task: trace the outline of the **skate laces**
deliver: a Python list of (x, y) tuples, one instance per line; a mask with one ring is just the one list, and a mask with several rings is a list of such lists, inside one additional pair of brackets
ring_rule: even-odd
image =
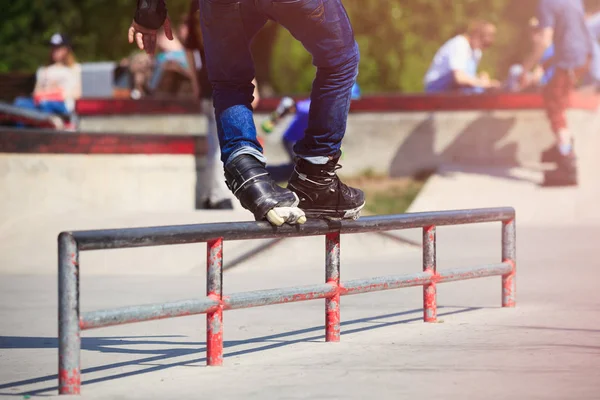
[(330, 182), (335, 179), (336, 179), (336, 177), (339, 182), (339, 177), (338, 179), (337, 175), (336, 171), (342, 168), (343, 167), (339, 164), (336, 164), (333, 169), (332, 171), (325, 171), (329, 176), (329, 178), (325, 178), (325, 180)]
[(342, 164), (336, 164), (333, 169), (332, 171), (326, 171), (330, 178), (326, 178), (325, 180), (329, 182), (337, 181), (337, 189), (339, 196), (340, 194), (347, 195), (351, 195), (351, 192), (348, 186), (341, 181), (337, 175), (336, 171), (342, 168)]

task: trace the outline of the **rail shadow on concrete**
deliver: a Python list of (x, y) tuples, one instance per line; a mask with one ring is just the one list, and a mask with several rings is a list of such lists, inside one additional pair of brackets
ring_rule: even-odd
[[(81, 342), (82, 350), (106, 353), (137, 354), (149, 356), (143, 358), (82, 369), (82, 374), (92, 373), (157, 362), (163, 362), (168, 359), (206, 352), (206, 342), (189, 342), (169, 341), (168, 338), (176, 338), (182, 336), (134, 336), (112, 337), (82, 337)], [(229, 349), (243, 345), (256, 344), (256, 347), (235, 351), (230, 351), (224, 354), (225, 358), (266, 351), (304, 342), (320, 342), (325, 336), (321, 333), (314, 335), (309, 334), (323, 331), (323, 325), (244, 340), (224, 341), (224, 348)], [(341, 331), (342, 336), (414, 322), (422, 321), (423, 308), (382, 315), (340, 322), (346, 329)], [(0, 396), (22, 396), (26, 395), (45, 396), (54, 395), (58, 390), (56, 373), (34, 378), (0, 384)], [(58, 349), (58, 338), (52, 337), (0, 336), (0, 349)], [(142, 370), (125, 372), (92, 379), (86, 379), (82, 385), (104, 382), (164, 370), (169, 368), (205, 362), (207, 357), (150, 366)], [(437, 316), (446, 316), (476, 311), (487, 307), (457, 307), (439, 306), (438, 309), (458, 308), (451, 311), (440, 312)], [(169, 349), (135, 349), (119, 348), (114, 346), (141, 345), (162, 345), (174, 347), (185, 345), (196, 347), (188, 349), (175, 348)], [(38, 383), (53, 382), (50, 386), (38, 389), (8, 392), (6, 390)], [(378, 322), (376, 320), (411, 316), (412, 317), (386, 322)], [(352, 326), (368, 322), (373, 325), (352, 328)], [(291, 338), (301, 334), (301, 338)]]

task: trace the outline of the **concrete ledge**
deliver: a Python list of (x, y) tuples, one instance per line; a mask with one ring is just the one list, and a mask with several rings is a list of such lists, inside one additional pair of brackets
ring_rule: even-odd
[[(552, 142), (552, 135), (543, 110), (524, 110), (518, 111), (500, 110), (496, 111), (465, 111), (352, 113), (349, 117), (346, 135), (343, 144), (344, 155), (342, 175), (355, 175), (367, 171), (387, 174), (398, 177), (418, 174), (425, 170), (435, 170), (446, 164), (498, 166), (518, 166), (539, 163), (539, 153)], [(120, 154), (191, 156), (203, 155), (206, 150), (206, 140), (201, 133), (189, 133), (123, 134), (127, 129), (117, 132), (71, 132), (22, 130), (0, 130), (0, 153), (25, 154), (35, 153), (109, 155), (116, 157)], [(283, 120), (275, 132), (264, 138), (264, 151), (271, 164), (287, 163), (288, 157), (279, 140), (288, 122)], [(568, 112), (569, 122), (573, 129), (580, 129), (588, 124), (594, 113), (589, 111), (573, 109)], [(135, 118), (144, 120), (145, 116), (121, 117), (129, 124), (124, 127), (140, 129)], [(204, 126), (200, 116), (194, 116), (198, 121), (193, 127)], [(267, 115), (256, 114), (256, 125)], [(196, 176), (192, 168), (190, 176)]]
[[(540, 93), (497, 93), (495, 94), (473, 95), (447, 94), (434, 95), (424, 94), (390, 95), (369, 95), (352, 102), (351, 112), (445, 111), (486, 110), (512, 110), (543, 109), (543, 100)], [(201, 109), (200, 102), (192, 100), (169, 99), (147, 99), (137, 100), (105, 98), (88, 98), (77, 101), (76, 112), (80, 117), (93, 116), (124, 115), (141, 114), (145, 115), (160, 114), (197, 114)], [(571, 103), (572, 108), (589, 110), (597, 108), (600, 103), (600, 96), (594, 94), (576, 93), (572, 96)], [(269, 112), (275, 109), (281, 98), (262, 98), (256, 110), (258, 112)], [(297, 100), (306, 98), (308, 95), (290, 96)]]
[(29, 129), (0, 129), (0, 153), (44, 154), (170, 154), (203, 155), (207, 150), (206, 137), (187, 135), (139, 134), (68, 131)]

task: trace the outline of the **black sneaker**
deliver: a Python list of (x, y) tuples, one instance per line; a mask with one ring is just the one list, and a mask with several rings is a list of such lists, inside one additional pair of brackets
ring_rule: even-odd
[(573, 151), (567, 155), (564, 156), (559, 153), (559, 157), (557, 161), (557, 165), (556, 169), (544, 172), (544, 179), (542, 186), (548, 187), (565, 186), (576, 186), (578, 183), (577, 167), (576, 162), (576, 157)]
[(263, 163), (251, 155), (242, 154), (225, 166), (225, 175), (227, 186), (239, 200), (243, 207), (253, 213), (256, 220), (267, 220), (278, 227), (286, 222), (292, 224), (305, 222), (306, 218), (301, 210), (297, 207), (299, 200), (296, 194), (277, 185), (270, 176)]
[(335, 171), (342, 167), (337, 163), (342, 152), (338, 152), (338, 154), (326, 164), (313, 164), (303, 159), (298, 158), (293, 174), (288, 183), (288, 188), (299, 196), (300, 200), (299, 207), (306, 213), (307, 217), (334, 219), (357, 219), (365, 203), (365, 197), (362, 191), (348, 186), (341, 182)]

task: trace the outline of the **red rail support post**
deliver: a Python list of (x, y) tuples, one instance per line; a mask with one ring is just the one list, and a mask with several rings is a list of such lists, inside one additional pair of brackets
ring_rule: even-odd
[(79, 395), (81, 379), (80, 374), (80, 354), (81, 340), (79, 319), (80, 315), (79, 300), (79, 251), (76, 241), (70, 233), (60, 233), (59, 238), (59, 272), (59, 346), (59, 384), (58, 390), (60, 394)]
[(502, 261), (512, 266), (511, 272), (502, 276), (502, 307), (516, 307), (516, 238), (515, 217), (513, 219), (502, 221)]
[(325, 304), (326, 310), (326, 342), (340, 342), (340, 251), (340, 232), (326, 233), (326, 283), (337, 288), (333, 296), (326, 298)]
[(223, 362), (223, 316), (222, 287), (223, 242), (222, 238), (207, 241), (207, 296), (211, 299), (218, 301), (219, 305), (213, 310), (207, 313), (207, 365), (212, 366), (221, 366)]
[[(499, 208), (447, 211), (364, 217), (357, 221), (342, 221), (335, 224), (322, 220), (312, 220), (301, 226), (285, 225), (276, 229), (266, 222), (241, 222), (63, 232), (59, 236), (59, 394), (79, 394), (81, 382), (80, 354), (81, 346), (81, 331), (102, 327), (207, 313), (207, 365), (214, 366), (223, 364), (223, 311), (319, 299), (325, 299), (326, 313), (326, 342), (340, 342), (340, 296), (419, 286), (424, 286), (424, 322), (436, 322), (436, 285), (443, 283), (494, 276), (502, 276), (502, 306), (515, 307), (516, 279), (516, 236), (515, 213), (514, 208)], [(80, 315), (79, 290), (79, 252), (93, 250), (144, 247), (207, 242), (207, 297), (157, 304), (150, 304), (87, 312)], [(274, 239), (326, 235), (326, 283), (235, 293), (223, 297), (223, 240)], [(353, 234), (414, 228), (423, 228), (423, 271), (411, 274), (384, 276), (340, 282), (340, 234)], [(502, 263), (437, 271), (436, 250), (436, 227), (442, 226), (502, 221)]]
[[(436, 226), (427, 226), (423, 228), (423, 271), (431, 275), (433, 278), (437, 277), (436, 256)], [(437, 322), (436, 284), (434, 279), (430, 283), (423, 286), (423, 303), (424, 307), (423, 312), (424, 322)]]

